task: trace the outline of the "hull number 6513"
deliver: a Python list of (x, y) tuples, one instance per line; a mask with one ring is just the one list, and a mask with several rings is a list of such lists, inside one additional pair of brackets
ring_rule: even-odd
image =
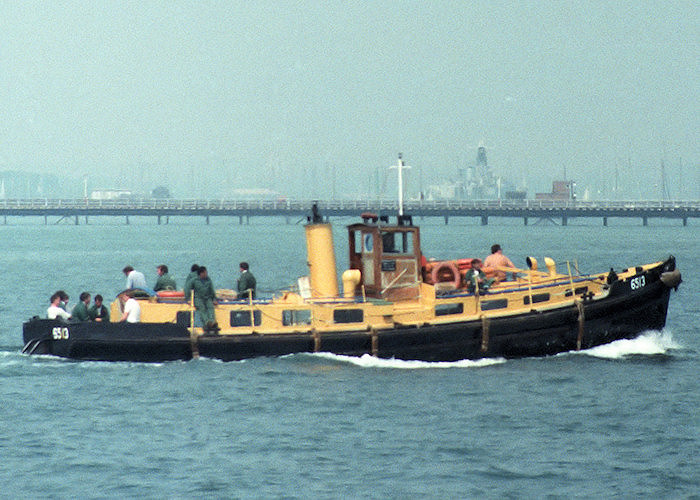
[(645, 276), (643, 275), (631, 279), (630, 282), (630, 286), (631, 290), (635, 290), (643, 288), (645, 285)]

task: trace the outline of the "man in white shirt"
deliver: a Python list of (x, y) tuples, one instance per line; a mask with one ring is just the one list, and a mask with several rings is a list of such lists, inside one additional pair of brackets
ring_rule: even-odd
[(143, 273), (136, 271), (131, 265), (124, 267), (123, 272), (127, 278), (126, 285), (126, 289), (131, 289), (135, 288), (142, 289), (148, 289), (145, 277)]
[(125, 292), (119, 295), (122, 306), (123, 313), (119, 321), (122, 322), (126, 321), (128, 323), (136, 323), (140, 322), (140, 318), (141, 310), (138, 301), (133, 298), (128, 296)]
[(47, 310), (47, 315), (48, 319), (56, 319), (69, 320), (72, 316), (66, 311), (60, 307), (61, 298), (61, 294), (57, 292), (51, 296), (50, 300), (51, 304)]

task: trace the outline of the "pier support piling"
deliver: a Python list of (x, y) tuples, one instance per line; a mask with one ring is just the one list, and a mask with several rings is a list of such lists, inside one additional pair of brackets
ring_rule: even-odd
[(642, 219), (643, 225), (644, 226), (648, 226), (648, 217), (644, 216)]
[(567, 216), (563, 216), (562, 219), (562, 226), (567, 226), (568, 224), (568, 218)]
[(603, 226), (608, 226), (608, 219), (607, 217), (603, 217)]
[(488, 217), (487, 215), (483, 215), (482, 217), (481, 215), (481, 225), (483, 226), (487, 226), (488, 224)]

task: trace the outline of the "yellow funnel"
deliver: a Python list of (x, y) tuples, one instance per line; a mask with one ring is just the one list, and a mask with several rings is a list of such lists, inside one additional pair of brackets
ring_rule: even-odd
[(309, 273), (312, 297), (337, 297), (339, 294), (338, 287), (336, 266), (331, 225), (326, 223), (318, 223), (305, 225)]

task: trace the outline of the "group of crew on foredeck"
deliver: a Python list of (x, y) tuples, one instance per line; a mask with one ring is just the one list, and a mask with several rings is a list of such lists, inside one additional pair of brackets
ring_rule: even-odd
[[(216, 293), (206, 267), (193, 264), (184, 284), (184, 296), (188, 303), (193, 298), (194, 305), (206, 329), (217, 329), (214, 311), (216, 303)], [(100, 294), (94, 296), (94, 304), (90, 306), (91, 294), (87, 292), (81, 293), (79, 303), (68, 313), (68, 295), (64, 290), (59, 290), (51, 296), (47, 315), (48, 319), (56, 319), (76, 321), (110, 321), (109, 309), (103, 305), (103, 298)], [(133, 296), (133, 289), (149, 290), (144, 274), (129, 265), (121, 270), (126, 277), (126, 289), (118, 295), (123, 311), (119, 321), (137, 324), (140, 320), (140, 306)], [(240, 262), (240, 276), (237, 281), (237, 299), (254, 299), (256, 295), (256, 279), (250, 271), (248, 262)], [(171, 276), (167, 265), (162, 264), (157, 267), (157, 280), (152, 291), (176, 291), (177, 287), (175, 279)]]
[(48, 319), (56, 319), (80, 321), (104, 321), (108, 322), (110, 319), (109, 309), (103, 305), (103, 298), (100, 294), (95, 295), (93, 305), (90, 307), (91, 296), (87, 291), (80, 294), (79, 301), (69, 314), (67, 310), (69, 298), (68, 294), (64, 290), (59, 290), (52, 295), (50, 299), (50, 305), (47, 311), (47, 315)]

